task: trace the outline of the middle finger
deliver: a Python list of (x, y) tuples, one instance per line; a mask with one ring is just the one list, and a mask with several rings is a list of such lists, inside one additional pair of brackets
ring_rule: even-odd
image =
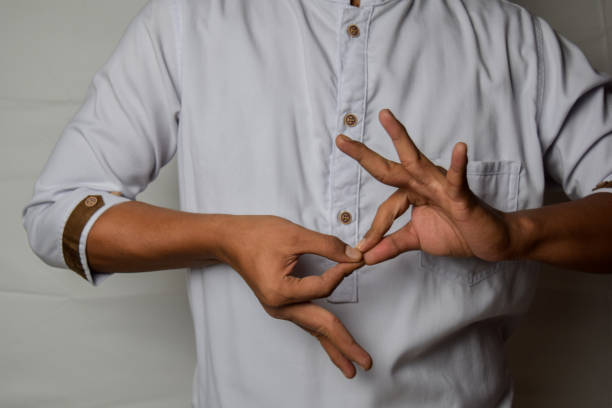
[(399, 157), (401, 163), (408, 166), (422, 157), (421, 153), (412, 140), (403, 124), (398, 120), (395, 117), (389, 109), (384, 109), (379, 112), (379, 120), (391, 138)]
[(386, 159), (375, 152), (362, 143), (351, 139), (347, 135), (339, 134), (336, 139), (336, 143), (339, 149), (355, 160), (374, 177), (382, 183), (393, 186), (402, 188), (407, 186), (410, 177), (403, 167), (399, 163)]

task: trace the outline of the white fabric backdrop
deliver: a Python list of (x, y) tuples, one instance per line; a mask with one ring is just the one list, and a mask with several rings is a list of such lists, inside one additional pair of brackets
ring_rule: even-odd
[[(29, 250), (19, 211), (31, 197), (32, 187), (60, 133), (78, 107), (93, 76), (113, 50), (126, 25), (146, 0), (0, 0), (0, 187), (3, 191), (0, 211), (0, 407), (148, 407), (188, 407), (195, 356), (192, 327), (185, 291), (185, 271), (171, 271), (113, 276), (96, 289), (70, 271), (47, 267)], [(518, 407), (612, 407), (612, 277), (587, 275), (549, 269), (543, 274), (536, 300), (522, 327), (509, 343), (508, 352), (516, 382)], [(544, 18), (583, 49), (597, 70), (612, 72), (612, 0), (519, 0), (520, 4)], [(138, 199), (158, 205), (177, 208), (176, 166), (173, 161)], [(558, 200), (561, 196), (552, 192), (551, 197)]]

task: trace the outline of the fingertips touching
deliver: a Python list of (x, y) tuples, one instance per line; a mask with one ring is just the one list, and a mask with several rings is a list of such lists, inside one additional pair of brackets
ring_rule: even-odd
[(345, 254), (349, 257), (351, 261), (353, 261), (357, 262), (362, 260), (363, 255), (361, 250), (357, 248), (347, 245), (345, 248)]

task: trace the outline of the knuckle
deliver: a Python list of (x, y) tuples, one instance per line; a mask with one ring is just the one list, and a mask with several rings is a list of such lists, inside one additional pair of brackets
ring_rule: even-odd
[(325, 318), (325, 324), (327, 327), (328, 333), (332, 333), (336, 331), (342, 324), (339, 319), (339, 318), (332, 314), (331, 314)]
[(360, 144), (355, 143), (354, 146), (354, 151), (355, 157), (360, 163), (363, 159), (364, 161), (364, 146)]
[(376, 213), (376, 217), (383, 216), (388, 212), (390, 211), (392, 207), (392, 203), (388, 200), (386, 201), (384, 201), (378, 208)]
[(316, 292), (319, 293), (318, 297), (326, 297), (330, 295), (336, 285), (335, 284), (335, 280), (333, 276), (330, 276), (333, 271), (328, 271), (319, 277), (318, 286)]
[(348, 338), (343, 338), (342, 342), (343, 346), (342, 347), (347, 350), (349, 350), (359, 346), (352, 336), (348, 336)]
[(344, 247), (344, 242), (337, 237), (332, 235), (327, 234), (323, 234), (322, 236), (330, 245), (340, 247)]
[(336, 317), (332, 315), (333, 316), (325, 316), (320, 318), (317, 322), (315, 326), (314, 331), (320, 336), (327, 338), (331, 338), (336, 330), (335, 327), (336, 323), (335, 320), (340, 321)]
[(408, 178), (410, 179), (406, 180), (406, 185), (409, 189), (414, 190), (415, 190), (421, 187), (421, 184), (417, 179), (413, 178)]
[(333, 292), (335, 288), (335, 287), (334, 283), (330, 281), (330, 282), (325, 285), (323, 290), (322, 291), (322, 297), (329, 297)]
[(309, 333), (314, 337), (321, 342), (322, 340), (325, 336), (321, 330), (320, 326), (312, 330), (309, 330)]
[(403, 167), (407, 170), (411, 172), (418, 172), (420, 169), (422, 164), (421, 157), (418, 153), (417, 153), (416, 157), (411, 160), (406, 160), (401, 163)]
[(329, 338), (329, 329), (322, 324), (320, 324), (315, 327), (314, 332), (315, 337), (320, 338)]
[(290, 246), (289, 247), (293, 248), (297, 248), (302, 246), (304, 241), (304, 237), (303, 234), (299, 233), (298, 231), (294, 231), (293, 233), (286, 234), (285, 239), (284, 237), (285, 243)]
[(401, 165), (405, 168), (410, 168), (414, 161), (412, 160), (401, 159), (400, 162)]
[(284, 314), (282, 313), (282, 309), (278, 307), (265, 307), (266, 312), (272, 317), (276, 319), (282, 319), (284, 318)]
[(393, 163), (386, 159), (382, 161), (385, 173), (390, 174), (394, 169)]
[(402, 246), (400, 242), (398, 241), (397, 236), (393, 235), (391, 235), (390, 238), (390, 243), (395, 253), (400, 253), (402, 250)]
[(388, 174), (386, 169), (385, 171), (379, 172), (378, 172), (375, 174), (374, 175), (375, 179), (384, 184), (387, 184), (388, 178)]
[(286, 296), (283, 295), (273, 284), (272, 287), (268, 287), (268, 289), (264, 292), (262, 296), (262, 300), (265, 305), (273, 308), (281, 306), (285, 304), (287, 300)]

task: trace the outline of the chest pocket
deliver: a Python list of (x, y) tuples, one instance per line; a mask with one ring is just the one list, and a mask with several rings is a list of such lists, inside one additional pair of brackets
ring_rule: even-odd
[[(521, 167), (520, 163), (512, 161), (476, 161), (468, 162), (467, 173), (468, 184), (475, 195), (494, 208), (506, 212), (516, 211), (518, 207), (519, 178)], [(474, 285), (486, 279), (496, 272), (515, 268), (520, 265), (520, 261), (487, 262), (476, 258), (468, 258), (431, 255), (421, 250), (420, 255), (420, 267), (428, 271), (437, 273), (446, 278), (470, 286)], [(432, 160), (438, 165), (449, 167), (447, 163), (441, 160)]]

